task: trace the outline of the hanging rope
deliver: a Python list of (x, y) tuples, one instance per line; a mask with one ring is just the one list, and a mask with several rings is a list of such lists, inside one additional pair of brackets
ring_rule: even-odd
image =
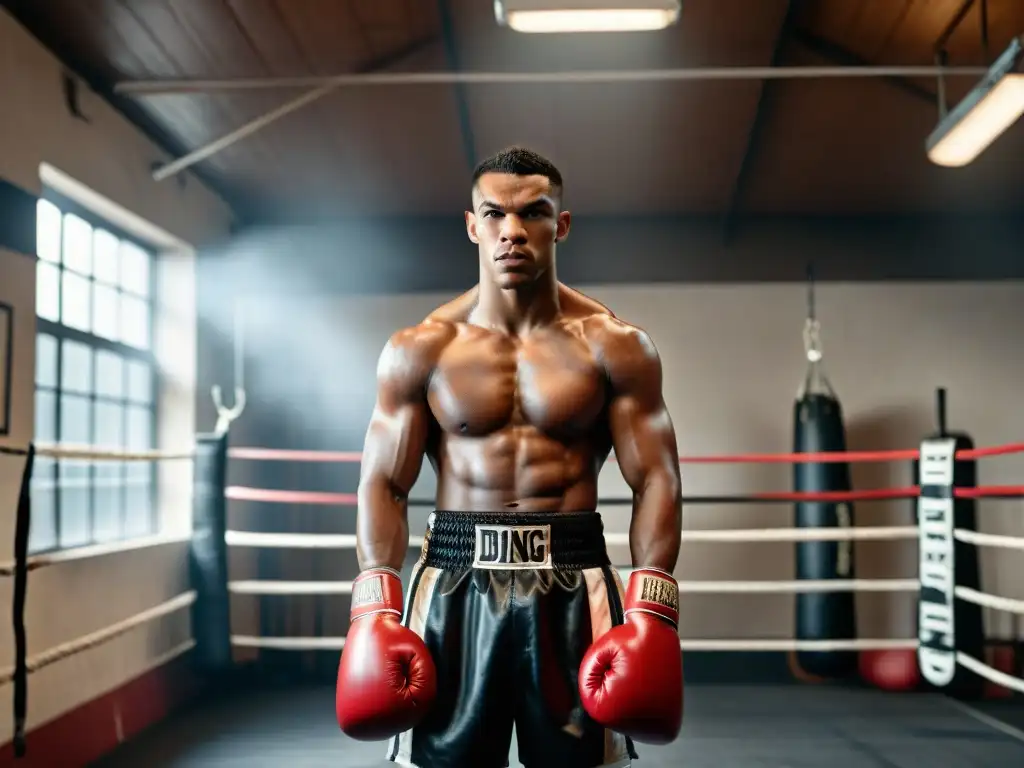
[(802, 387), (797, 397), (802, 398), (808, 395), (823, 394), (835, 398), (835, 393), (824, 370), (822, 344), (820, 334), (820, 324), (816, 315), (816, 309), (815, 288), (813, 266), (809, 264), (807, 268), (807, 313), (803, 331), (803, 341), (808, 367)]

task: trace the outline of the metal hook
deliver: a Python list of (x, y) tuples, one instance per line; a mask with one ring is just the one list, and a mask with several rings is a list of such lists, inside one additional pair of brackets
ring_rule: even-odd
[(246, 392), (244, 384), (244, 336), (242, 307), (240, 303), (235, 306), (233, 334), (234, 400), (232, 406), (225, 406), (220, 385), (212, 385), (211, 394), (218, 416), (215, 428), (215, 433), (220, 436), (226, 434), (232, 422), (241, 416), (246, 406)]
[(229, 407), (224, 404), (220, 385), (212, 385), (211, 394), (218, 416), (215, 428), (215, 434), (222, 435), (227, 432), (231, 424), (235, 420), (243, 413), (246, 406), (246, 393), (244, 388), (235, 386), (234, 391), (234, 403)]

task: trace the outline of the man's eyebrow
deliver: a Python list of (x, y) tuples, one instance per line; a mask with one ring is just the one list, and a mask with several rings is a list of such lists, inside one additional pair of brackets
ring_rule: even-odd
[[(520, 208), (518, 212), (529, 212), (535, 210), (552, 210), (554, 207), (554, 202), (547, 197), (542, 197), (531, 201)], [(484, 199), (478, 205), (478, 210), (495, 210), (504, 212), (506, 208), (498, 203), (490, 200)]]
[(523, 211), (527, 211), (540, 208), (547, 209), (553, 208), (554, 206), (553, 202), (548, 197), (541, 197), (529, 203), (522, 208)]

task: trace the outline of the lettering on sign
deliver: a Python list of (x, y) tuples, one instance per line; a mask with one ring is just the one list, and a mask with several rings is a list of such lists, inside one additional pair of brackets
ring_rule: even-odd
[(919, 663), (923, 677), (934, 686), (943, 687), (951, 683), (956, 671), (954, 520), (953, 476), (955, 452), (955, 439), (926, 440), (921, 446), (919, 468), (919, 483), (921, 491), (918, 501), (919, 535), (919, 568), (921, 583), (919, 602)]

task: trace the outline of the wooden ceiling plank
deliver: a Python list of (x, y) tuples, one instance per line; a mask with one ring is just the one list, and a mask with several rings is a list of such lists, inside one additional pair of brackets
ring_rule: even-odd
[[(168, 50), (162, 41), (136, 12), (136, 5), (124, 0), (117, 0), (110, 16), (111, 26), (119, 32), (123, 38), (118, 48), (133, 51), (142, 61), (144, 67), (157, 75), (179, 76), (187, 73), (180, 63)], [(187, 144), (216, 133), (226, 120), (225, 111), (209, 99), (173, 99), (173, 104), (156, 107), (145, 100), (139, 102), (142, 109), (164, 117), (163, 121), (179, 140)], [(167, 118), (167, 111), (187, 118), (190, 124), (183, 128)]]
[(287, 76), (297, 74), (312, 74), (313, 70), (306, 56), (276, 4), (272, 1), (236, 0), (228, 0), (232, 11), (253, 46), (263, 61), (268, 71), (279, 76)]
[(360, 63), (370, 59), (371, 55), (364, 40), (357, 29), (353, 28), (351, 17), (336, 3), (325, 3), (314, 0), (275, 0), (282, 17), (303, 50), (316, 74), (328, 76), (356, 70)]
[[(469, 171), (474, 168), (478, 159), (476, 138), (471, 119), (466, 86), (457, 82), (453, 87), (464, 157)], [(437, 0), (438, 15), (441, 23), (441, 31), (447, 64), (450, 71), (457, 72), (463, 71), (460, 56), (450, 4), (447, 0)]]
[[(841, 66), (864, 66), (870, 63), (859, 55), (830, 40), (824, 39), (805, 29), (794, 28), (791, 34), (793, 40), (797, 42), (809, 52), (825, 60)], [(878, 79), (900, 89), (919, 100), (923, 100), (934, 106), (936, 97), (934, 92), (927, 90), (911, 80), (895, 77), (886, 77)]]
[[(178, 11), (177, 4), (171, 0), (164, 2), (136, 3), (129, 0), (122, 0), (136, 16), (152, 38), (156, 40), (183, 72), (192, 76), (200, 76), (212, 74), (223, 75), (239, 71), (229, 62), (225, 63), (223, 57), (212, 51), (199, 34), (195, 34), (190, 24)], [(250, 120), (261, 111), (261, 103), (236, 95), (219, 94), (215, 96), (200, 96), (195, 99), (215, 126), (213, 133), (221, 135)], [(276, 155), (271, 149), (257, 145), (248, 146), (248, 156), (254, 164), (273, 163)], [(227, 66), (227, 72), (220, 67)]]
[(885, 35), (878, 42), (870, 58), (874, 61), (901, 61), (901, 53), (898, 44), (902, 28), (908, 19), (914, 0), (903, 0), (902, 4), (897, 15), (893, 18)]
[[(754, 117), (750, 124), (745, 147), (729, 198), (723, 222), (722, 237), (726, 246), (732, 242), (752, 171), (764, 144), (764, 129), (774, 109), (773, 97), (777, 88), (782, 87), (777, 81), (763, 81), (761, 85)], [(799, 6), (792, 0), (788, 0), (780, 21), (769, 66), (779, 66), (791, 31), (795, 23), (795, 16)]]
[(222, 0), (166, 0), (180, 26), (190, 35), (206, 62), (212, 65), (212, 71), (223, 77), (235, 77), (258, 76), (266, 73), (265, 63), (242, 30), (228, 5)]
[[(308, 59), (285, 20), (278, 5), (272, 0), (228, 0), (231, 9), (253, 48), (259, 55), (268, 71), (278, 75), (311, 74), (313, 70)], [(335, 135), (318, 104), (314, 103), (305, 109), (309, 114), (311, 128), (309, 135), (321, 160), (320, 167), (331, 164), (322, 161), (332, 159), (338, 150)], [(305, 149), (310, 142), (306, 137), (300, 140), (288, 140), (285, 145)], [(278, 153), (283, 162), (290, 162), (291, 151)], [(295, 136), (297, 132), (292, 128), (290, 135)]]
[[(229, 60), (238, 72), (258, 76), (271, 74), (271, 69), (260, 48), (251, 37), (227, 0), (171, 0), (179, 5), (178, 15), (207, 52), (215, 50), (218, 63)], [(281, 177), (298, 172), (315, 172), (324, 166), (317, 158), (326, 153), (331, 144), (325, 132), (319, 131), (315, 122), (309, 131), (302, 122), (290, 116), (272, 124), (232, 146), (242, 157), (250, 156), (260, 164), (278, 168)], [(295, 98), (294, 94), (276, 94), (272, 92), (238, 94), (237, 100), (245, 106), (246, 117), (244, 125), (276, 111)], [(277, 40), (288, 39), (287, 33), (278, 32)], [(292, 151), (281, 151), (281, 147), (289, 147)], [(233, 131), (243, 127), (235, 125)]]
[(367, 31), (367, 26), (357, 8), (356, 4), (350, 0), (344, 4), (348, 18), (351, 20), (353, 28), (358, 31), (359, 36), (367, 52), (367, 59), (375, 59), (381, 54), (374, 46), (373, 41)]
[(868, 12), (864, 14), (860, 28), (860, 39), (854, 49), (862, 52), (866, 60), (879, 63), (891, 63), (899, 60), (899, 53), (895, 51), (895, 56), (890, 57), (888, 47), (909, 13), (914, 0), (873, 0)]
[(817, 0), (802, 0), (798, 9), (796, 21), (798, 26), (810, 30), (816, 35), (825, 39), (842, 40), (845, 45), (849, 46), (850, 32), (865, 9), (866, 0), (831, 0), (824, 2)]
[(408, 9), (409, 4), (403, 0), (350, 0), (350, 4), (354, 11), (358, 13), (364, 24), (368, 27), (376, 27), (383, 26), (408, 28), (412, 22)]

